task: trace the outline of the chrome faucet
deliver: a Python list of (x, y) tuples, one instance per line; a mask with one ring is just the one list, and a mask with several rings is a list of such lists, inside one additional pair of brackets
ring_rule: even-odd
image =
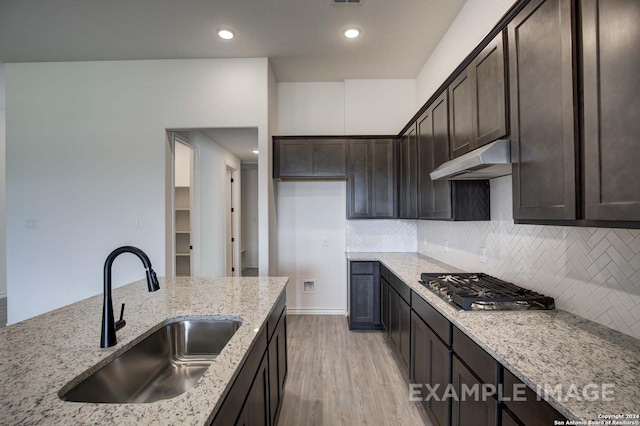
[(111, 269), (114, 261), (121, 253), (131, 253), (136, 255), (142, 262), (146, 270), (146, 275), (149, 293), (159, 290), (159, 282), (148, 257), (141, 249), (131, 246), (124, 246), (116, 249), (107, 256), (104, 267), (104, 292), (103, 311), (100, 348), (105, 348), (113, 346), (117, 343), (116, 335), (116, 331), (124, 326), (126, 322), (123, 319), (124, 303), (122, 306), (121, 317), (117, 324), (114, 320), (112, 301)]

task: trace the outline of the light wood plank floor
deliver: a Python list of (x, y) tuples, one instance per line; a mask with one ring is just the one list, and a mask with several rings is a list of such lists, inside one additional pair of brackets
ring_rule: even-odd
[(288, 315), (287, 320), (288, 352), (288, 371), (283, 402), (278, 426), (325, 425), (387, 425), (391, 426), (408, 425), (432, 425), (423, 416), (417, 406), (409, 400), (409, 390), (393, 357), (391, 350), (385, 342), (382, 332), (350, 332), (345, 316), (300, 316)]

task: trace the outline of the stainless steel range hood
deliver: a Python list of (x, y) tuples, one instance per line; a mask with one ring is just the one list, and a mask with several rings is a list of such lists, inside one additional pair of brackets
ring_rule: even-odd
[(511, 147), (510, 140), (502, 139), (488, 144), (447, 162), (443, 164), (430, 173), (431, 180), (483, 180), (512, 174), (511, 163)]

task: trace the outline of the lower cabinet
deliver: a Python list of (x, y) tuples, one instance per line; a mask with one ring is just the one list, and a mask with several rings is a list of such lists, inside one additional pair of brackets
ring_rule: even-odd
[[(503, 377), (503, 386), (505, 399), (504, 404), (510, 412), (512, 417), (518, 419), (520, 423), (529, 426), (540, 426), (556, 424), (556, 420), (564, 421), (567, 419), (545, 401), (541, 401), (535, 393), (509, 371), (504, 368)], [(519, 398), (514, 398), (514, 394), (517, 389)], [(504, 421), (505, 418), (503, 410), (503, 424), (509, 424)], [(524, 397), (522, 397), (522, 390), (524, 390)]]
[[(408, 287), (396, 277), (390, 273), (389, 302), (389, 337), (392, 344), (399, 356), (407, 373), (409, 372), (410, 358), (410, 332), (411, 310), (410, 305), (396, 289), (397, 287), (403, 294), (405, 288), (410, 293)], [(399, 285), (404, 286), (404, 288), (398, 288)]]
[(381, 277), (380, 282), (380, 286), (381, 294), (380, 298), (381, 302), (381, 323), (382, 327), (388, 334), (389, 328), (389, 293), (390, 293), (388, 281), (383, 277)]
[[(456, 398), (452, 398), (451, 424), (455, 426), (477, 425), (478, 426), (495, 426), (497, 419), (497, 410), (498, 402), (491, 395), (486, 398), (482, 398), (482, 381), (463, 364), (458, 357), (454, 355), (452, 363), (452, 385), (455, 392)], [(476, 390), (470, 397), (469, 390)]]
[(426, 411), (434, 425), (441, 426), (448, 425), (450, 418), (450, 398), (443, 398), (447, 386), (451, 381), (451, 350), (445, 343), (441, 341), (431, 329), (416, 313), (411, 311), (411, 359), (410, 380), (420, 391), (421, 404)]
[(380, 312), (380, 266), (378, 262), (370, 262), (352, 261), (349, 266), (350, 274), (349, 281), (349, 329), (381, 329)]
[(266, 324), (259, 333), (253, 348), (247, 357), (231, 388), (222, 403), (211, 424), (215, 426), (227, 426), (231, 425), (248, 426), (276, 426), (280, 408), (284, 394), (284, 386), (287, 370), (286, 323), (286, 294), (283, 294), (278, 302)]

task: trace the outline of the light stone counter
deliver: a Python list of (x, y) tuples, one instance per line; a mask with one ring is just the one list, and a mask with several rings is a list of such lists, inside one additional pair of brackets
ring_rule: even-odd
[[(149, 293), (144, 280), (115, 289), (113, 295), (114, 311), (118, 316), (121, 303), (126, 303), (125, 318), (127, 325), (117, 332), (118, 345), (103, 350), (99, 347), (102, 306), (102, 294), (5, 328), (0, 329), (0, 425), (26, 424), (61, 425), (112, 424), (123, 425), (203, 425), (212, 419), (221, 399), (253, 344), (258, 330), (265, 325), (268, 315), (285, 288), (288, 278), (247, 278), (192, 278), (160, 279), (160, 291)], [(79, 383), (84, 372), (96, 365), (103, 365), (152, 332), (169, 319), (177, 317), (191, 318), (210, 315), (242, 317), (243, 323), (213, 363), (192, 389), (172, 399), (142, 404), (101, 404), (66, 402), (58, 399), (58, 391), (69, 382)]]
[[(526, 384), (544, 398), (549, 398), (549, 403), (570, 420), (599, 421), (599, 415), (626, 414), (640, 414), (640, 340), (634, 338), (561, 310), (546, 312), (492, 312), (488, 313), (462, 312), (438, 297), (418, 283), (421, 272), (460, 272), (456, 268), (415, 253), (359, 253), (351, 252), (346, 254), (349, 260), (367, 260), (380, 261), (419, 295)], [(602, 384), (613, 384), (613, 401), (578, 399), (572, 389), (573, 384), (581, 398), (586, 387), (589, 398), (594, 388), (590, 384), (597, 385), (601, 391)], [(553, 388), (558, 385), (562, 386), (561, 398), (554, 398)], [(551, 386), (550, 393), (544, 386)]]

